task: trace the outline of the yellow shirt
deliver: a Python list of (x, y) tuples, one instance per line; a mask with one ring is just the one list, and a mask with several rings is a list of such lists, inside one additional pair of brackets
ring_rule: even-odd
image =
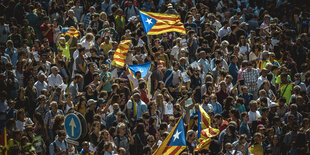
[(293, 88), (293, 84), (292, 83), (288, 83), (286, 84), (281, 84), (280, 87), (280, 96), (285, 98), (286, 100), (286, 104), (289, 104), (289, 102), (291, 98)]
[(112, 44), (113, 43), (109, 41), (109, 43), (103, 42), (102, 44), (101, 42), (100, 49), (104, 51), (104, 55), (107, 59), (108, 53), (108, 51), (112, 49), (113, 48)]
[(250, 146), (249, 149), (250, 152), (255, 155), (263, 155), (263, 148), (261, 144), (254, 144)]

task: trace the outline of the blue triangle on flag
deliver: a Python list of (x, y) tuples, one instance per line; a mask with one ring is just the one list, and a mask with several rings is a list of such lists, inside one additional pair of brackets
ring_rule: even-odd
[(143, 22), (143, 27), (146, 34), (148, 33), (157, 22), (157, 20), (139, 11), (141, 20), (142, 24)]
[(180, 119), (179, 124), (177, 124), (177, 126), (168, 144), (168, 146), (186, 146), (185, 132), (184, 127), (183, 120), (181, 117), (181, 121)]

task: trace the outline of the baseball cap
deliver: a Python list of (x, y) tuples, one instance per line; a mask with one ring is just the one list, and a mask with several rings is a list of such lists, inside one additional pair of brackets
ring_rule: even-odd
[(89, 99), (87, 102), (88, 106), (90, 106), (98, 103), (97, 102), (97, 101), (93, 99)]

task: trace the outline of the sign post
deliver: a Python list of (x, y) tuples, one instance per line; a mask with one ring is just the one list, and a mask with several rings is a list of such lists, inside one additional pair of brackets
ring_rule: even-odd
[(73, 113), (71, 113), (65, 116), (64, 127), (65, 125), (65, 131), (67, 135), (67, 142), (76, 146), (79, 146), (79, 141), (86, 136), (87, 132), (87, 124), (85, 119), (83, 115), (77, 112)]

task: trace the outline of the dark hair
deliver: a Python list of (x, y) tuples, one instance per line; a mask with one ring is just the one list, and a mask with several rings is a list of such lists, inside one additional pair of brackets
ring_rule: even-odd
[(279, 102), (286, 103), (286, 98), (282, 97), (279, 99)]
[(221, 114), (217, 114), (213, 117), (217, 119), (222, 119), (223, 118)]

